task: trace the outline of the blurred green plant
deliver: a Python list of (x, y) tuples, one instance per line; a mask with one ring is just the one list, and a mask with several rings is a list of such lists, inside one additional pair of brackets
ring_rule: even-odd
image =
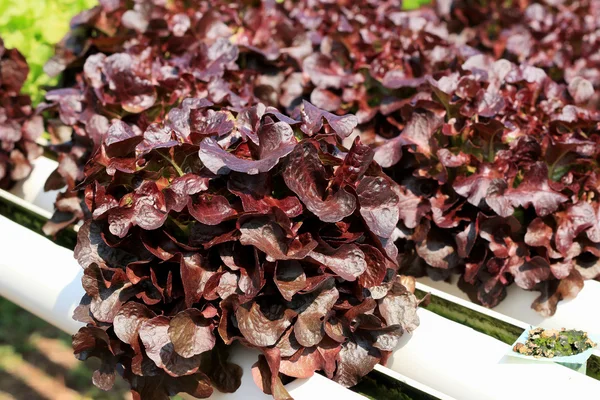
[(431, 0), (403, 0), (402, 4), (402, 8), (405, 10), (412, 10), (428, 4), (431, 3)]
[[(403, 0), (403, 9), (406, 10), (411, 10), (419, 8), (421, 6), (429, 4), (432, 0)], [(283, 0), (276, 0), (277, 3), (282, 3), (285, 1)]]
[(60, 41), (69, 29), (69, 23), (72, 17), (81, 11), (97, 4), (97, 0), (0, 0), (0, 35), (8, 48), (17, 48), (26, 58), (30, 68), (29, 76), (22, 90), (31, 95), (33, 103), (37, 104), (43, 97), (45, 92), (44, 87), (53, 85), (57, 83), (57, 78), (51, 78), (44, 73), (43, 66), (48, 59), (54, 54), (53, 45)]

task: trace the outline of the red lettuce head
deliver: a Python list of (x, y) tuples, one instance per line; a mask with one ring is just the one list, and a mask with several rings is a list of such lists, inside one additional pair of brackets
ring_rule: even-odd
[(74, 316), (88, 325), (74, 336), (73, 346), (79, 358), (100, 357), (103, 365), (94, 375), (94, 383), (107, 390), (113, 383), (117, 364), (137, 397), (161, 399), (181, 391), (202, 398), (212, 394), (211, 384), (221, 391), (234, 392), (240, 383), (241, 369), (227, 362), (227, 345), (237, 342), (262, 352), (253, 372), (257, 385), (276, 398), (285, 398), (284, 384), (290, 377), (305, 378), (320, 370), (342, 385), (351, 386), (389, 355), (404, 332), (412, 332), (418, 325), (417, 300), (397, 273), (397, 250), (391, 238), (401, 213), (401, 189), (373, 161), (373, 151), (356, 139), (348, 150), (341, 142), (357, 125), (353, 115), (336, 116), (305, 102), (299, 121), (261, 104), (238, 110), (217, 107), (205, 98), (189, 98), (170, 111), (164, 123), (151, 124), (143, 131), (118, 118), (112, 121), (95, 154), (85, 167), (85, 202), (91, 214), (79, 231), (75, 256), (84, 269), (83, 285), (86, 293)]

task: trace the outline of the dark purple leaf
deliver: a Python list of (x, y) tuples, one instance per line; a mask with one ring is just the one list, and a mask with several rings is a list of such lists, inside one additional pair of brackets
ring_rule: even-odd
[(190, 358), (212, 349), (215, 345), (215, 338), (212, 332), (214, 327), (212, 321), (204, 317), (200, 311), (192, 308), (182, 311), (173, 317), (169, 323), (168, 333), (173, 346), (173, 350), (179, 355), (185, 358)]
[(263, 347), (274, 345), (283, 334), (286, 329), (291, 325), (291, 321), (295, 314), (293, 311), (274, 304), (269, 307), (268, 313), (263, 312), (258, 303), (254, 302), (251, 304), (241, 305), (237, 308), (236, 317), (239, 329), (247, 341), (254, 346)]
[(322, 119), (325, 118), (331, 128), (336, 134), (342, 138), (348, 137), (351, 134), (358, 123), (358, 119), (353, 115), (338, 116), (318, 108), (310, 103), (303, 101), (302, 118), (302, 123), (301, 128), (303, 132), (309, 136), (311, 136), (320, 131), (323, 125)]
[(318, 152), (314, 142), (308, 141), (298, 145), (291, 154), (283, 172), (283, 176), (286, 184), (299, 198), (306, 207), (310, 211), (326, 222), (336, 222), (353, 213), (356, 207), (356, 198), (342, 187), (333, 193), (327, 191), (326, 170), (319, 159)]
[(394, 190), (395, 184), (384, 177), (369, 177), (362, 179), (356, 189), (360, 206), (360, 213), (361, 215), (372, 232), (377, 235), (385, 238), (390, 237), (400, 218), (400, 200)]
[(321, 264), (327, 267), (342, 278), (349, 281), (353, 281), (362, 274), (364, 273), (367, 268), (367, 262), (365, 259), (365, 255), (357, 245), (349, 244), (345, 244), (334, 250), (330, 250), (323, 252), (316, 250), (314, 250), (308, 254), (309, 257)]
[(278, 163), (280, 159), (293, 151), (296, 145), (292, 137), (289, 141), (285, 142), (281, 141), (278, 147), (274, 149), (264, 158), (255, 160), (253, 159), (242, 159), (222, 149), (216, 141), (210, 137), (203, 140), (200, 146), (199, 156), (204, 165), (212, 172), (216, 174), (227, 174), (231, 170), (252, 175), (270, 171)]

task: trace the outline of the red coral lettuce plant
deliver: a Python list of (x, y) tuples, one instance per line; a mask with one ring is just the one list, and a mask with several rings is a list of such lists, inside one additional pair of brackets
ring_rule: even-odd
[(113, 385), (117, 368), (131, 385), (134, 398), (163, 399), (182, 391), (203, 399), (211, 395), (213, 386), (223, 392), (234, 392), (240, 384), (241, 368), (227, 361), (228, 345), (237, 342), (260, 353), (252, 374), (262, 390), (278, 399), (290, 398), (282, 384), (292, 378), (307, 378), (318, 370), (344, 386), (351, 386), (391, 354), (403, 333), (411, 332), (420, 324), (416, 312), (418, 301), (397, 273), (397, 250), (391, 238), (400, 216), (402, 190), (373, 161), (374, 151), (356, 139), (348, 150), (340, 143), (356, 126), (355, 116), (333, 116), (305, 102), (298, 121), (261, 104), (238, 110), (217, 107), (205, 98), (186, 98), (181, 105), (170, 110), (164, 122), (150, 124), (144, 131), (120, 119), (113, 119), (96, 152), (87, 164), (82, 185), (89, 214), (79, 232), (75, 256), (84, 269), (83, 285), (86, 293), (74, 316), (87, 325), (72, 337), (75, 354), (81, 359), (98, 356), (103, 362), (93, 376), (95, 385), (107, 390)]

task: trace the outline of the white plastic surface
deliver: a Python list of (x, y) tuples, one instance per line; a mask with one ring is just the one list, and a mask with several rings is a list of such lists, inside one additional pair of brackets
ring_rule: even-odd
[[(531, 303), (539, 296), (539, 292), (529, 291), (524, 290), (514, 285), (509, 286), (506, 298), (492, 310), (529, 325), (547, 328), (568, 328), (579, 329), (593, 333), (600, 333), (600, 319), (597, 308), (600, 303), (600, 281), (589, 280), (584, 282), (584, 287), (575, 299), (559, 302), (554, 317), (543, 317), (531, 308)], [(427, 277), (418, 278), (418, 282), (469, 302), (469, 298), (454, 282), (434, 281)]]
[[(320, 375), (316, 374), (312, 377), (307, 379), (297, 379), (285, 386), (292, 397), (297, 400), (337, 399), (352, 400), (367, 400), (362, 396), (357, 394)], [(241, 386), (235, 394), (224, 394), (215, 390), (210, 400), (272, 400), (272, 397), (264, 394), (256, 385), (253, 380), (251, 373), (252, 366), (257, 360), (260, 352), (246, 348), (240, 345), (236, 345), (231, 352), (231, 361), (239, 365), (243, 368), (244, 372)]]
[(396, 371), (384, 366), (377, 364), (374, 369), (377, 371), (382, 373), (415, 389), (419, 390), (432, 396), (439, 400), (459, 400), (454, 398), (413, 379), (401, 374)]
[(30, 176), (26, 179), (17, 183), (9, 192), (13, 194), (29, 203), (34, 205), (44, 210), (51, 216), (54, 209), (54, 202), (59, 191), (54, 191), (44, 192), (43, 188), (46, 180), (50, 175), (58, 166), (58, 162), (42, 156), (32, 162), (33, 168)]
[(71, 317), (74, 310), (84, 293), (81, 283), (82, 270), (74, 258), (72, 251), (59, 246), (40, 235), (5, 218), (0, 215), (0, 294), (43, 319), (69, 333), (75, 333), (81, 324), (75, 321)]
[(571, 399), (596, 399), (600, 390), (600, 382), (565, 367), (554, 364), (543, 364), (526, 362), (504, 356), (511, 347), (491, 337), (477, 332), (467, 327), (438, 316), (424, 309), (419, 309), (421, 324), (414, 334), (402, 336), (401, 348), (394, 352), (388, 363), (388, 367), (412, 379), (455, 398), (462, 400), (487, 400), (532, 399), (556, 400)]
[[(299, 400), (303, 399), (310, 400), (324, 399), (335, 400), (365, 400), (367, 399), (363, 396), (346, 389), (334, 382), (321, 375), (316, 374), (308, 379), (297, 379), (285, 386), (294, 399)], [(247, 399), (244, 395), (243, 400)]]

